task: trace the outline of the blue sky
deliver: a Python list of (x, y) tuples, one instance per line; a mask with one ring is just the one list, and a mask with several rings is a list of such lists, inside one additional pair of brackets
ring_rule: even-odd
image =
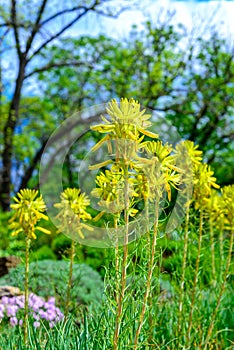
[(71, 31), (72, 36), (76, 36), (80, 34), (97, 34), (101, 32), (116, 38), (125, 37), (130, 30), (133, 24), (138, 24), (140, 27), (149, 17), (153, 22), (157, 17), (159, 12), (162, 7), (166, 13), (167, 9), (176, 11), (176, 14), (174, 18), (174, 23), (183, 23), (188, 29), (192, 28), (194, 23), (204, 23), (208, 20), (217, 26), (224, 36), (234, 36), (234, 1), (216, 0), (196, 0), (198, 1), (192, 0), (183, 1), (179, 0), (175, 1), (169, 0), (136, 0), (137, 5), (135, 10), (123, 12), (118, 19), (102, 18), (92, 15), (88, 16), (82, 20), (77, 27), (73, 27)]
[[(76, 38), (83, 34), (94, 35), (101, 33), (119, 39), (127, 37), (133, 24), (137, 24), (141, 28), (146, 20), (150, 19), (155, 23), (159, 18), (163, 20), (167, 10), (175, 10), (176, 13), (173, 19), (173, 23), (183, 23), (190, 31), (196, 23), (198, 35), (203, 30), (208, 20), (214, 24), (216, 29), (225, 36), (234, 40), (234, 1), (214, 0), (200, 1), (190, 0), (186, 1), (154, 0), (113, 0), (112, 4), (126, 4), (134, 1), (137, 5), (133, 10), (124, 12), (116, 19), (112, 19), (94, 14), (90, 14), (82, 19), (66, 33), (66, 36), (72, 36)], [(6, 94), (11, 94), (11, 83), (14, 78), (16, 73), (14, 69), (14, 56), (10, 57), (8, 52), (5, 52), (7, 59), (2, 59), (2, 68), (9, 70), (8, 79), (9, 86), (6, 89)], [(163, 9), (163, 13), (159, 16), (159, 11)], [(32, 81), (30, 86), (33, 87)], [(6, 0), (0, 0), (1, 2)]]

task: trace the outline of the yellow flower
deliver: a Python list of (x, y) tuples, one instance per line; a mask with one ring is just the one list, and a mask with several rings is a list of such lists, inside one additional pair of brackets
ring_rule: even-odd
[(223, 229), (223, 226), (226, 220), (225, 217), (225, 212), (222, 207), (223, 197), (216, 189), (211, 189), (211, 192), (210, 197), (204, 198), (204, 207), (209, 218), (210, 223), (219, 229)]
[(142, 197), (144, 200), (145, 201), (148, 199), (149, 195), (149, 186), (146, 174), (144, 172), (140, 172), (136, 174), (135, 183), (136, 183), (135, 188), (135, 190), (139, 197)]
[(223, 187), (221, 190), (222, 196), (221, 207), (224, 212), (225, 213), (227, 226), (225, 227), (228, 229), (234, 229), (234, 185), (230, 185)]
[(47, 234), (51, 232), (39, 226), (35, 226), (40, 219), (48, 220), (48, 217), (42, 213), (47, 209), (41, 195), (38, 197), (38, 191), (29, 189), (21, 189), (17, 196), (12, 199), (17, 203), (11, 204), (11, 208), (16, 212), (10, 220), (10, 228), (14, 230), (12, 235), (15, 236), (22, 232), (23, 232), (30, 238), (36, 239), (35, 230), (37, 230)]
[(148, 156), (148, 158), (137, 157), (140, 166), (141, 166), (147, 180), (149, 189), (148, 190), (149, 195), (149, 199), (154, 199), (156, 194), (157, 197), (162, 197), (163, 193), (163, 189), (165, 189), (167, 193), (169, 202), (171, 199), (171, 186), (177, 189), (181, 181), (181, 174), (182, 170), (178, 168), (175, 164), (175, 158), (171, 153), (172, 147), (167, 144), (163, 145), (161, 141), (148, 141), (141, 144), (142, 148), (144, 148)]
[(147, 130), (151, 125), (149, 121), (151, 115), (145, 114), (145, 110), (140, 111), (140, 106), (139, 102), (132, 99), (129, 100), (125, 98), (122, 98), (119, 103), (114, 99), (109, 102), (106, 111), (110, 117), (110, 121), (103, 116), (101, 116), (104, 124), (95, 125), (91, 127), (92, 130), (108, 134), (98, 143), (91, 150), (97, 150), (105, 141), (109, 142), (109, 148), (110, 146), (110, 139), (127, 139), (132, 140), (138, 143), (143, 139), (144, 135), (148, 136), (152, 138), (157, 138), (159, 136)]
[(196, 164), (198, 165), (201, 163), (202, 159), (202, 151), (198, 150), (198, 145), (195, 146), (193, 141), (185, 140), (176, 145), (175, 153), (177, 158), (180, 157), (186, 165), (186, 161), (191, 162), (192, 164), (192, 166)]
[(82, 231), (83, 227), (88, 230), (92, 230), (91, 227), (81, 222), (82, 219), (84, 221), (92, 219), (90, 214), (87, 211), (87, 207), (90, 203), (90, 201), (86, 194), (81, 192), (79, 189), (73, 188), (68, 188), (60, 194), (61, 202), (53, 205), (57, 208), (61, 210), (60, 211), (57, 216), (60, 222), (59, 231), (64, 231), (70, 233), (77, 232), (81, 238), (84, 238)]
[(194, 167), (194, 191), (195, 207), (196, 209), (200, 208), (206, 204), (206, 198), (210, 196), (212, 187), (218, 189), (221, 187), (216, 183), (216, 179), (213, 175), (214, 173), (206, 163), (201, 163), (203, 164), (195, 164)]
[[(124, 198), (125, 193), (124, 192), (125, 185), (124, 172), (119, 166), (113, 165), (111, 169), (101, 173), (97, 176), (95, 181), (98, 187), (97, 187), (90, 193), (95, 197), (100, 199), (99, 203), (100, 207), (106, 208), (113, 213), (120, 213), (124, 208), (125, 199)], [(128, 185), (128, 192), (129, 198), (137, 197), (138, 195), (134, 189), (134, 173), (132, 178), (129, 172)], [(135, 215), (137, 211), (131, 209), (130, 213)]]

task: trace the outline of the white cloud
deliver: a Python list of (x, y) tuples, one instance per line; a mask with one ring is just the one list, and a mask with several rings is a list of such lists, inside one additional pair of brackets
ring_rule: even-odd
[(137, 5), (134, 10), (123, 12), (117, 19), (105, 17), (92, 13), (82, 19), (66, 33), (66, 36), (70, 36), (77, 37), (81, 35), (93, 35), (95, 36), (101, 33), (114, 38), (125, 38), (130, 32), (132, 25), (137, 24), (139, 28), (143, 28), (143, 23), (149, 19), (153, 22), (156, 22), (164, 17), (167, 10), (171, 11), (175, 10), (175, 15), (172, 21), (173, 24), (183, 23), (188, 30), (191, 30), (195, 25), (197, 34), (201, 33), (205, 33), (205, 28), (211, 24), (222, 34), (227, 37), (234, 37), (234, 2), (219, 0), (198, 2), (189, 0), (185, 1), (159, 0), (136, 0)]

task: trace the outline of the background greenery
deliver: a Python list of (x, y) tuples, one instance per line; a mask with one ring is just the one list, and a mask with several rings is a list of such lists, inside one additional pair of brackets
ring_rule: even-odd
[[(83, 9), (79, 1), (73, 9), (69, 1), (61, 5), (62, 9), (55, 17), (49, 15), (52, 1), (43, 1), (32, 8), (29, 1), (17, 0), (7, 6), (0, 6), (0, 30), (2, 62), (11, 56), (13, 70), (1, 68), (1, 86), (0, 157), (1, 165), (0, 198), (1, 207), (5, 211), (9, 208), (10, 194), (28, 186), (37, 186), (38, 165), (47, 140), (56, 127), (74, 112), (97, 103), (103, 103), (114, 97), (133, 97), (140, 100), (142, 105), (160, 113), (176, 127), (182, 138), (189, 139), (199, 144), (207, 160), (215, 170), (220, 184), (229, 184), (233, 182), (232, 164), (234, 157), (233, 141), (234, 133), (233, 106), (234, 79), (233, 46), (230, 39), (222, 36), (220, 29), (205, 24), (200, 34), (196, 22), (191, 33), (181, 24), (177, 25), (173, 24), (173, 16), (169, 11), (163, 20), (159, 17), (157, 21), (145, 23), (143, 30), (135, 26), (125, 38), (117, 40), (106, 35), (70, 37), (65, 26), (71, 24), (72, 15), (77, 14), (73, 24), (78, 24), (82, 18), (96, 11), (111, 16), (118, 13), (117, 5), (110, 1), (87, 1)], [(73, 170), (77, 168), (78, 160), (82, 157), (86, 145), (79, 155), (79, 150), (67, 157), (65, 164), (66, 172), (64, 181), (71, 186), (74, 182)], [(41, 31), (46, 30), (50, 27), (50, 36), (41, 40)], [(16, 17), (12, 16), (11, 11), (16, 11)], [(9, 73), (15, 77), (9, 81)], [(41, 25), (36, 26), (35, 17)]]

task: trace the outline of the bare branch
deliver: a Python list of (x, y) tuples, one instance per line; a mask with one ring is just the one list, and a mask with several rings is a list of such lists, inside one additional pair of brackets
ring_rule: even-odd
[(74, 66), (83, 66), (85, 65), (91, 67), (89, 68), (93, 68), (93, 66), (83, 62), (75, 61), (71, 61), (69, 62), (63, 62), (53, 63), (49, 63), (44, 66), (40, 67), (42, 68), (37, 68), (35, 69), (29, 73), (25, 75), (24, 79), (26, 79), (37, 73), (41, 73), (42, 72), (47, 71), (54, 68)]
[(90, 8), (86, 9), (82, 12), (82, 13), (75, 17), (75, 18), (62, 28), (62, 29), (52, 36), (36, 49), (30, 57), (28, 58), (28, 62), (35, 56), (45, 47), (51, 42), (56, 39), (58, 38), (68, 29), (74, 24), (82, 17), (88, 12), (90, 11)]
[(128, 8), (123, 8), (119, 11), (114, 14), (106, 13), (103, 11), (96, 9), (96, 6), (100, 4), (101, 3), (97, 0), (96, 0), (93, 5), (89, 7), (81, 6), (77, 6), (70, 9), (65, 9), (62, 11), (60, 11), (48, 18), (41, 22), (40, 27), (40, 28), (52, 20), (66, 13), (71, 13), (76, 11), (79, 10), (79, 14), (72, 20), (60, 30), (55, 34), (53, 35), (37, 48), (33, 53), (28, 59), (28, 62), (35, 56), (45, 47), (51, 42), (56, 39), (60, 37), (64, 32), (72, 26), (81, 18), (89, 12), (95, 10), (97, 14), (99, 14), (103, 16), (110, 16), (114, 18), (118, 17), (120, 13), (121, 13)]
[(28, 39), (26, 45), (25, 53), (27, 54), (30, 48), (34, 38), (37, 33), (40, 26), (39, 24), (43, 14), (46, 4), (48, 0), (43, 0), (40, 8), (38, 12), (37, 18), (33, 27), (31, 34)]
[(4, 27), (12, 25), (12, 22), (8, 22), (10, 21), (4, 23), (0, 23), (0, 27)]
[[(0, 38), (0, 46), (1, 46), (4, 39), (10, 30), (10, 28), (7, 28), (3, 34)], [(4, 50), (5, 51), (6, 51), (5, 47)]]
[(84, 6), (76, 6), (74, 7), (69, 9), (65, 9), (60, 11), (49, 17), (40, 23), (40, 27), (44, 26), (44, 25), (58, 17), (65, 14), (73, 12), (77, 10), (83, 10), (88, 9)]
[[(73, 25), (82, 17), (89, 12), (94, 10), (96, 6), (100, 2), (96, 1), (95, 2), (92, 6), (87, 8), (87, 7), (82, 6), (76, 7), (73, 8), (73, 12), (78, 9), (83, 11), (80, 13), (71, 21), (66, 25), (59, 31), (55, 34), (53, 35), (47, 40), (37, 49), (34, 52), (28, 60), (28, 62), (35, 56), (46, 46), (51, 42), (56, 39), (60, 37), (63, 33)], [(69, 9), (58, 12), (57, 14), (56, 14), (52, 16), (43, 22), (41, 23), (40, 27), (49, 21), (57, 17), (58, 16), (63, 14), (67, 12), (72, 12)]]
[(20, 45), (18, 29), (17, 23), (16, 8), (16, 1), (14, 0), (12, 0), (11, 5), (11, 16), (12, 22), (14, 33), (15, 40), (16, 44), (16, 48), (19, 59), (20, 57), (21, 59), (22, 53)]

